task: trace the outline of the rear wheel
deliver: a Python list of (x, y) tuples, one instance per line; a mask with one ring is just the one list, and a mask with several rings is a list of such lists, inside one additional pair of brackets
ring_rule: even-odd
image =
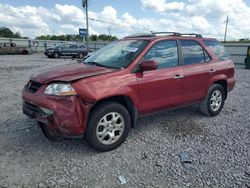
[(21, 53), (21, 54), (26, 55), (28, 54), (28, 51), (27, 50), (23, 50)]
[(84, 54), (83, 53), (79, 53), (78, 56), (81, 60), (84, 56)]
[(200, 107), (201, 111), (206, 115), (211, 116), (215, 116), (219, 114), (222, 109), (224, 105), (225, 97), (225, 93), (224, 89), (221, 85), (217, 84), (215, 84), (210, 87), (207, 95), (203, 101), (201, 102)]
[(125, 140), (129, 132), (130, 128), (130, 117), (128, 112), (126, 108), (120, 104), (113, 102), (108, 102), (101, 104), (94, 109), (91, 114), (86, 132), (86, 140), (89, 145), (93, 148), (99, 151), (107, 151), (112, 150), (120, 146)]

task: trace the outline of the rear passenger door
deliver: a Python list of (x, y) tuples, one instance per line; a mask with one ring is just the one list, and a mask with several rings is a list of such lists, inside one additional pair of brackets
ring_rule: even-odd
[(69, 49), (70, 55), (77, 55), (78, 53), (78, 45), (76, 44), (71, 44), (70, 47), (70, 51)]
[(157, 70), (153, 70), (141, 72), (137, 73), (138, 86), (137, 88), (139, 104), (139, 109), (138, 109), (140, 113), (149, 113), (178, 105), (182, 104), (183, 79), (183, 71), (181, 66), (179, 66), (179, 57), (177, 41), (175, 40), (165, 40), (156, 43), (150, 48), (141, 61), (141, 62), (146, 61), (152, 60), (156, 62), (158, 66)]
[(192, 40), (179, 40), (180, 43), (182, 55), (182, 61), (184, 73), (184, 82), (183, 99), (183, 103), (186, 104), (197, 101), (205, 97), (208, 87), (208, 82), (212, 75), (211, 63), (210, 63), (212, 59), (211, 58), (208, 54), (206, 50), (200, 45), (198, 41)]

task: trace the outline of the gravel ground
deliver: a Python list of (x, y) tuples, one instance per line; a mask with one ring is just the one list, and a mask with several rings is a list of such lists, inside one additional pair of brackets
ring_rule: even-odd
[[(250, 71), (237, 67), (237, 82), (236, 87), (229, 95), (222, 112), (214, 118), (202, 116), (197, 105), (176, 110), (149, 116), (139, 120), (136, 127), (132, 129), (125, 143), (116, 150), (105, 153), (99, 153), (91, 149), (81, 140), (65, 140), (53, 143), (46, 139), (34, 121), (22, 114), (21, 105), (21, 90), (31, 74), (46, 68), (61, 64), (77, 62), (70, 59), (48, 59), (40, 54), (24, 56), (0, 56), (0, 83), (1, 87), (0, 98), (0, 186), (5, 187), (103, 187), (250, 187), (250, 82), (249, 77)], [(183, 163), (181, 158), (189, 158)], [(119, 180), (119, 175), (121, 180), (126, 180), (125, 184)]]

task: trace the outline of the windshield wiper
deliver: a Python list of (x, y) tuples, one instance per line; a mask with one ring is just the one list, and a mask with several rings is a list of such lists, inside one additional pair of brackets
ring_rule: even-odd
[(87, 64), (94, 65), (102, 67), (106, 67), (106, 66), (97, 62), (84, 62), (84, 64)]
[(109, 66), (101, 64), (102, 63), (94, 62), (84, 62), (84, 64), (96, 65), (97, 66), (109, 68), (119, 69), (121, 68)]

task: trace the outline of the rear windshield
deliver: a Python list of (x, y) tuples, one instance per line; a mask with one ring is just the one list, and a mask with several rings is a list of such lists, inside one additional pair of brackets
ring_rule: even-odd
[(224, 46), (218, 41), (214, 40), (204, 40), (205, 43), (213, 50), (217, 57), (221, 60), (226, 60), (230, 59), (230, 58), (226, 51), (225, 50)]

